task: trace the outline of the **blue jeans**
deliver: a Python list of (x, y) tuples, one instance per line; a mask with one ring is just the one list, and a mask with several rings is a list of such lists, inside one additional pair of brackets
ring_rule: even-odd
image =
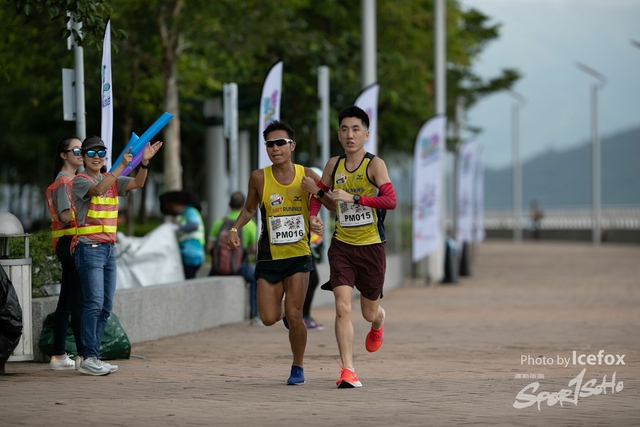
[(85, 244), (79, 243), (76, 247), (74, 256), (78, 272), (80, 276), (84, 300), (82, 319), (82, 339), (84, 347), (84, 357), (99, 357), (102, 338), (113, 306), (117, 278), (114, 251), (114, 245), (110, 243)]

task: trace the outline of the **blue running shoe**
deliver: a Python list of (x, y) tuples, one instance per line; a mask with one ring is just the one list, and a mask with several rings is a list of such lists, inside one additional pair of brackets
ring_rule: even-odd
[(283, 323), (286, 329), (289, 329), (289, 325), (287, 320), (285, 315), (285, 317), (282, 318)]
[(304, 375), (303, 368), (302, 368), (298, 366), (292, 365), (291, 369), (291, 373), (289, 378), (287, 381), (287, 385), (301, 385), (305, 384), (305, 380)]

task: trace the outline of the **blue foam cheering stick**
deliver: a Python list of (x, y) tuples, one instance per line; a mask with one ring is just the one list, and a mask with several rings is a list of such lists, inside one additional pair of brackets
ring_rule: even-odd
[(133, 147), (133, 144), (140, 138), (134, 133), (132, 133), (132, 135), (129, 141), (117, 159), (112, 165), (112, 167), (109, 172), (112, 172), (120, 163), (124, 155), (128, 149)]
[(165, 112), (144, 132), (134, 144), (131, 152), (134, 156), (149, 142), (155, 135), (159, 133), (162, 129), (173, 117), (173, 115)]
[(141, 163), (143, 154), (144, 152), (144, 148), (138, 152), (133, 158), (131, 162), (129, 162), (128, 166), (124, 168), (124, 169), (121, 173), (122, 177), (127, 175)]
[[(130, 152), (135, 157), (155, 135), (157, 135), (172, 118), (175, 115), (165, 112), (136, 140), (132, 144), (132, 148)], [(118, 165), (122, 158), (128, 147), (126, 147), (120, 157), (118, 162), (114, 164), (114, 169)], [(134, 169), (137, 165), (132, 163), (130, 167)], [(137, 163), (141, 162), (139, 159)]]

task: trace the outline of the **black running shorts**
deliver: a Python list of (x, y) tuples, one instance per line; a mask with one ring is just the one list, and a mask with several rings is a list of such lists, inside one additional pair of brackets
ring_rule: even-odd
[(285, 278), (299, 272), (309, 272), (314, 270), (310, 254), (305, 256), (276, 260), (270, 260), (258, 261), (256, 264), (254, 277), (258, 279), (262, 278), (273, 284), (279, 283)]

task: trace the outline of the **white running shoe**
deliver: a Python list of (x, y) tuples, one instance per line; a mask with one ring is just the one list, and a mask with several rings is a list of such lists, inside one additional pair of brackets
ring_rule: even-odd
[(100, 362), (100, 364), (108, 369), (112, 373), (117, 371), (118, 369), (118, 365), (116, 365), (110, 364), (102, 360), (98, 359), (98, 362)]
[(78, 370), (80, 373), (89, 375), (100, 376), (107, 375), (111, 373), (107, 367), (103, 366), (101, 362), (97, 358), (93, 357), (83, 359)]
[(51, 357), (50, 366), (49, 364), (51, 370), (71, 370), (75, 369), (75, 364), (74, 360), (70, 358), (66, 353), (64, 357), (60, 357), (54, 356)]

